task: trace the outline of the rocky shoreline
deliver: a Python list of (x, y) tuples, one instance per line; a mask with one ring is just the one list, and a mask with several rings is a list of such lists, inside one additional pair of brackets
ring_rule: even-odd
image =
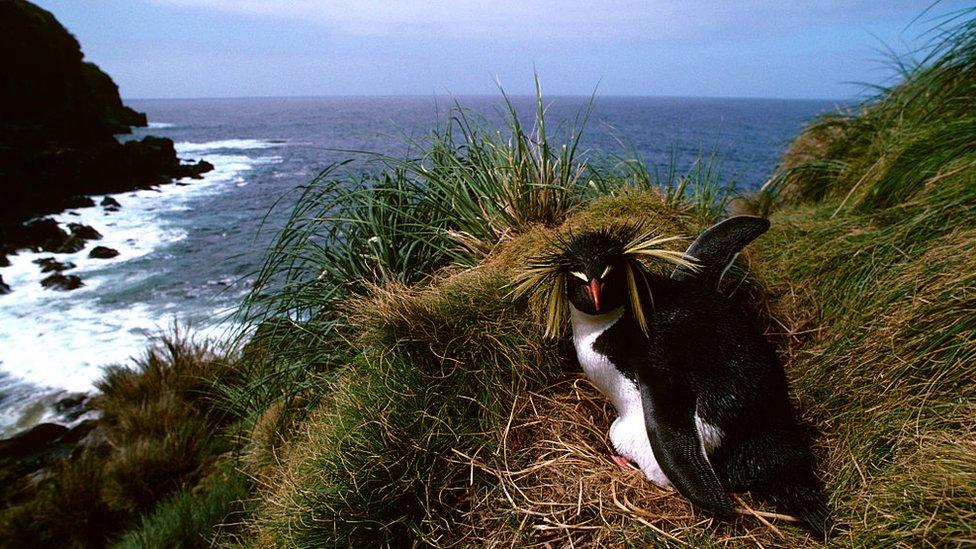
[(83, 393), (69, 393), (61, 396), (52, 406), (67, 425), (50, 422), (40, 423), (5, 439), (0, 439), (0, 501), (9, 506), (33, 496), (41, 486), (57, 474), (57, 470), (67, 459), (76, 459), (84, 451), (102, 452), (106, 449), (108, 442), (96, 418), (91, 417), (90, 395)]
[[(101, 237), (91, 227), (70, 225), (66, 229), (44, 216), (72, 208), (96, 206), (91, 196), (151, 188), (183, 178), (199, 178), (214, 166), (202, 160), (189, 165), (181, 162), (170, 139), (151, 136), (120, 143), (116, 136), (147, 125), (146, 115), (124, 105), (113, 80), (93, 64), (85, 61), (78, 41), (48, 12), (23, 0), (0, 3), (0, 17), (5, 31), (0, 34), (0, 55), (8, 68), (0, 90), (0, 267), (10, 265), (6, 255), (25, 249), (67, 254), (81, 250), (87, 241)], [(67, 289), (75, 282), (65, 282), (64, 268), (53, 269), (52, 287)], [(119, 208), (118, 202), (108, 197), (101, 203), (108, 211)], [(0, 279), (0, 294), (12, 291)], [(108, 257), (111, 252), (99, 251), (99, 257)]]
[[(206, 161), (182, 164), (170, 139), (152, 136), (121, 142), (116, 136), (147, 125), (147, 116), (124, 105), (111, 77), (85, 59), (78, 41), (47, 11), (24, 0), (0, 1), (0, 51), (5, 77), (0, 89), (0, 268), (11, 265), (7, 256), (25, 250), (52, 254), (33, 261), (44, 276), (40, 284), (51, 291), (70, 291), (85, 285), (80, 276), (69, 273), (76, 266), (58, 255), (76, 253), (103, 237), (97, 230), (81, 223), (62, 223), (45, 216), (69, 209), (100, 206), (107, 212), (118, 212), (122, 205), (107, 194), (152, 188), (184, 178), (199, 178), (214, 167)], [(40, 423), (0, 441), (0, 498), (6, 506), (29, 497), (52, 476), (63, 461), (87, 450), (100, 453), (107, 443), (91, 408), (89, 393), (55, 393), (39, 402), (45, 413), (36, 411)], [(89, 251), (89, 257), (106, 260), (119, 255), (119, 250), (97, 245)], [(0, 295), (18, 291), (0, 278)], [(92, 196), (104, 196), (98, 205)]]

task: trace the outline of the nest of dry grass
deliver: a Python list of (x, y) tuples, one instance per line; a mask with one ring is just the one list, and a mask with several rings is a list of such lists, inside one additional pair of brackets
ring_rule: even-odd
[(794, 547), (809, 544), (809, 537), (801, 531), (786, 525), (785, 517), (759, 510), (748, 498), (740, 500), (744, 514), (754, 513), (729, 523), (719, 522), (698, 510), (676, 492), (657, 487), (636, 470), (623, 470), (609, 459), (613, 452), (606, 434), (616, 412), (581, 373), (562, 380), (540, 392), (532, 392), (515, 398), (495, 455), (469, 455), (455, 451), (456, 461), (470, 467), (472, 482), (478, 473), (494, 478), (495, 487), (475, 493), (461, 525), (464, 544), (492, 547), (600, 547), (650, 543), (681, 547), (695, 547), (706, 544), (718, 547), (756, 546), (765, 547)]

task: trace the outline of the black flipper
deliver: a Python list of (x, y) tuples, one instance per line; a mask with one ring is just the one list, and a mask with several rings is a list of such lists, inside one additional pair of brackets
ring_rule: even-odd
[(695, 280), (708, 288), (715, 289), (726, 271), (744, 247), (767, 231), (771, 225), (768, 219), (752, 216), (742, 215), (732, 217), (714, 225), (699, 235), (685, 253), (697, 259), (699, 268), (698, 272), (683, 266), (678, 266), (671, 275), (672, 280)]
[(647, 431), (655, 457), (662, 470), (677, 490), (694, 504), (723, 518), (730, 518), (734, 513), (733, 503), (723, 489), (718, 478), (707, 459), (694, 417), (695, 413), (695, 397), (679, 374), (662, 369), (653, 369), (650, 373), (638, 368), (638, 380)]

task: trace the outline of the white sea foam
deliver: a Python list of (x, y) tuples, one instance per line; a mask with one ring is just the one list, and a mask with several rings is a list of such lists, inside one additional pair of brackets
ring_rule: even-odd
[(277, 143), (254, 139), (227, 139), (200, 143), (184, 142), (175, 143), (175, 148), (178, 154), (182, 155), (190, 153), (196, 153), (226, 150), (241, 150), (264, 149), (280, 146), (284, 143)]
[[(72, 222), (91, 226), (104, 236), (102, 240), (88, 241), (85, 249), (71, 254), (36, 253), (25, 251), (9, 256), (11, 265), (0, 269), (0, 275), (13, 291), (0, 297), (0, 372), (8, 374), (12, 380), (43, 388), (27, 398), (18, 398), (12, 409), (0, 411), (0, 433), (54, 390), (90, 391), (106, 364), (124, 364), (145, 351), (148, 336), (172, 326), (178, 306), (143, 303), (113, 305), (112, 294), (124, 290), (153, 273), (115, 267), (186, 238), (186, 231), (164, 221), (163, 214), (191, 209), (195, 198), (232, 189), (243, 180), (242, 175), (258, 164), (280, 162), (280, 157), (269, 156), (254, 158), (238, 154), (208, 154), (204, 157), (214, 165), (214, 170), (187, 185), (168, 184), (152, 190), (140, 190), (112, 195), (122, 206), (118, 212), (109, 212), (99, 206), (69, 210), (53, 216), (65, 229)], [(78, 274), (85, 285), (77, 290), (64, 292), (43, 288), (39, 282), (50, 273), (42, 273), (33, 260), (53, 256), (59, 261), (72, 263), (77, 266), (64, 274)], [(90, 249), (98, 244), (118, 250), (121, 254), (111, 259), (89, 259)], [(196, 332), (208, 330), (206, 326), (194, 326)], [(99, 203), (104, 196), (93, 196)]]
[(176, 124), (164, 122), (148, 122), (148, 129), (162, 129), (173, 128)]

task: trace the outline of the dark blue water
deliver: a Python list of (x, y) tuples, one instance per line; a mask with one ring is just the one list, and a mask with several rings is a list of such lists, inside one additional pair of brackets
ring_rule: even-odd
[[(174, 319), (191, 323), (202, 330), (236, 305), (247, 288), (247, 275), (258, 267), (262, 251), (289, 213), (290, 197), (266, 219), (267, 230), (259, 234), (258, 228), (274, 201), (330, 164), (354, 156), (352, 150), (398, 155), (410, 153), (411, 144), (444, 124), (453, 99), (423, 97), (143, 100), (127, 102), (148, 115), (152, 128), (138, 129), (132, 137), (154, 134), (173, 139), (183, 159), (206, 159), (218, 167), (201, 182), (115, 196), (124, 207), (117, 214), (90, 207), (58, 215), (59, 222), (79, 221), (92, 225), (107, 237), (100, 243), (119, 249), (122, 254), (113, 260), (87, 260), (87, 250), (61, 258), (76, 262), (87, 287), (67, 294), (41, 289), (33, 254), (19, 254), (0, 274), (15, 291), (0, 298), (0, 382), (7, 397), (0, 405), (0, 430), (23, 419), (23, 407), (46, 388), (82, 390), (89, 388), (105, 363), (125, 362), (145, 348), (147, 336), (166, 328)], [(724, 180), (735, 180), (741, 190), (755, 189), (769, 176), (790, 138), (812, 117), (834, 108), (835, 104), (817, 101), (679, 98), (597, 97), (582, 139), (590, 159), (597, 162), (611, 154), (639, 155), (652, 167), (665, 168), (674, 158), (679, 170), (689, 169), (700, 155), (716, 155)], [(560, 97), (547, 100), (547, 126), (552, 136), (561, 122), (571, 121), (585, 107), (588, 97)], [(462, 97), (457, 100), (466, 108), (485, 115), (489, 125), (498, 123), (501, 104), (498, 97)], [(534, 97), (517, 97), (512, 100), (521, 118), (530, 125), (535, 108)]]

